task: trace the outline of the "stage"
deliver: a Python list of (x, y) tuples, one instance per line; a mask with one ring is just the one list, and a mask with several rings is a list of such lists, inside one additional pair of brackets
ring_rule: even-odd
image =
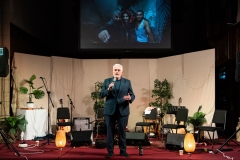
[[(42, 145), (47, 141), (45, 140), (40, 140), (40, 146), (35, 146), (36, 142), (31, 140), (26, 140), (25, 143), (28, 144), (28, 147), (21, 147), (17, 146), (23, 141), (18, 141), (14, 143), (11, 143), (16, 149), (19, 152), (20, 156), (17, 156), (16, 152), (9, 145), (9, 150), (6, 144), (0, 144), (0, 159), (8, 160), (11, 159), (29, 159), (27, 160), (36, 159), (45, 159), (49, 160), (58, 159), (66, 159), (64, 160), (73, 159), (79, 159), (83, 160), (96, 159), (104, 159), (107, 152), (106, 148), (97, 148), (93, 142), (92, 146), (84, 145), (86, 146), (71, 147), (71, 141), (68, 141), (65, 147), (61, 150), (56, 148), (54, 140), (51, 140), (49, 144)], [(181, 157), (178, 150), (171, 150), (167, 149), (163, 143), (157, 138), (149, 138), (150, 145), (143, 146), (143, 155), (139, 155), (138, 146), (127, 145), (127, 152), (131, 155), (130, 159), (146, 159), (159, 160), (188, 159), (200, 160), (204, 159), (211, 160), (235, 159), (240, 159), (240, 146), (233, 142), (229, 141), (230, 146), (225, 145), (222, 151), (220, 151), (215, 154), (211, 153), (211, 146), (210, 144), (206, 146), (204, 143), (200, 144), (197, 144), (197, 147), (194, 153), (189, 154), (184, 152), (184, 153)], [(114, 155), (112, 159), (124, 159), (126, 158), (119, 155), (119, 149), (117, 145), (115, 145)], [(213, 152), (220, 147), (224, 143), (215, 143)], [(222, 139), (221, 142), (225, 142)]]

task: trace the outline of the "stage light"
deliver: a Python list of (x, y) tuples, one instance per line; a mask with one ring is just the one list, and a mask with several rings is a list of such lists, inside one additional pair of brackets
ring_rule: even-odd
[(194, 140), (194, 135), (190, 133), (188, 133), (185, 135), (184, 142), (184, 150), (188, 153), (194, 152), (196, 147), (195, 138)]

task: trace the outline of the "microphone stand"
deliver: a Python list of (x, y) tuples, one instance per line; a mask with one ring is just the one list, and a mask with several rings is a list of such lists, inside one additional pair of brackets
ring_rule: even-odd
[(73, 126), (72, 119), (72, 108), (74, 108), (75, 110), (75, 108), (71, 99), (69, 95), (67, 95), (70, 101), (71, 107), (71, 112), (70, 116), (71, 122), (71, 131), (73, 131), (72, 126)]
[[(0, 149), (4, 147), (5, 146), (7, 146), (9, 150), (10, 148), (11, 147), (14, 151), (17, 156), (21, 156), (19, 152), (8, 139), (4, 133), (3, 132), (1, 128), (0, 129), (0, 136), (1, 134), (3, 141), (4, 139), (5, 145), (0, 148)], [(9, 147), (9, 144), (11, 146)]]
[(45, 88), (48, 95), (48, 133), (46, 137), (47, 137), (47, 142), (42, 143), (42, 147), (43, 146), (48, 143), (49, 146), (50, 140), (50, 135), (49, 130), (50, 126), (49, 128), (50, 124), (50, 108), (49, 107), (50, 101), (54, 109), (54, 107), (53, 103), (50, 96), (50, 94), (52, 92), (48, 91), (48, 90), (46, 85), (43, 79), (45, 79), (40, 77), (42, 80)]
[(231, 135), (228, 140), (225, 141), (223, 145), (218, 148), (214, 153), (215, 154), (217, 154), (219, 150), (220, 152), (221, 150), (224, 146), (226, 144), (231, 140), (233, 141), (231, 142), (233, 142), (238, 145), (240, 145), (238, 143), (232, 140), (232, 138), (236, 133), (240, 131), (240, 127), (237, 131), (236, 129), (236, 132)]

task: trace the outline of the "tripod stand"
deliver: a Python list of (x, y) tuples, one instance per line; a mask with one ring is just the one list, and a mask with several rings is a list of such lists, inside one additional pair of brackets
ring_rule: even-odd
[(20, 155), (20, 153), (18, 151), (11, 143), (6, 137), (0, 128), (0, 133), (4, 141), (5, 141), (5, 145), (2, 147), (0, 149), (4, 147), (6, 144), (9, 150), (10, 149), (9, 146), (10, 144), (11, 147), (19, 157)]
[(46, 91), (48, 95), (48, 133), (46, 137), (47, 138), (47, 142), (43, 143), (42, 142), (42, 146), (48, 143), (49, 146), (50, 140), (51, 142), (50, 137), (49, 129), (50, 127), (49, 128), (50, 124), (50, 108), (49, 107), (50, 101), (54, 109), (54, 106), (50, 96), (50, 91), (48, 91), (47, 87), (44, 81), (45, 78), (41, 77), (40, 77), (42, 80), (45, 87)]
[(225, 144), (227, 144), (231, 139), (235, 144), (240, 145), (238, 143), (232, 140), (232, 138), (236, 133), (240, 131), (240, 127), (237, 131), (236, 129), (236, 132), (232, 134), (228, 140), (224, 142), (224, 144), (217, 149), (214, 153), (215, 154), (222, 149)]

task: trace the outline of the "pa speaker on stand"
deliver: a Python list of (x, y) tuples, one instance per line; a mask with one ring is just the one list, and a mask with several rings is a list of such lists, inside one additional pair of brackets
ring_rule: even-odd
[(5, 47), (0, 47), (0, 77), (7, 77), (7, 76), (9, 72), (9, 67), (8, 62), (9, 56), (8, 49)]

